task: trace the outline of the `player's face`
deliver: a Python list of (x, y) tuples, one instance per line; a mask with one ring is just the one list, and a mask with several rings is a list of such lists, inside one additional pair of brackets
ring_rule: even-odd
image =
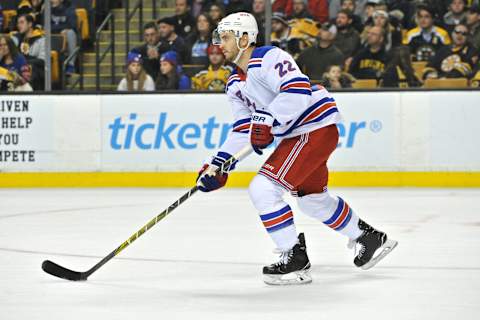
[(237, 55), (239, 51), (234, 34), (230, 32), (224, 32), (220, 34), (220, 48), (224, 54), (227, 61), (233, 61)]
[(138, 62), (134, 62), (130, 63), (128, 68), (131, 73), (135, 76), (138, 76), (140, 74), (141, 70), (141, 64)]

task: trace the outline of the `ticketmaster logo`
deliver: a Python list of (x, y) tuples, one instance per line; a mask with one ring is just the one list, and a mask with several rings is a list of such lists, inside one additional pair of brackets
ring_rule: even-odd
[[(122, 120), (122, 117), (115, 118), (112, 123), (108, 125), (110, 135), (109, 140), (110, 147), (114, 150), (128, 150), (134, 148), (145, 150), (174, 149), (184, 149), (189, 150), (197, 148), (215, 149), (220, 147), (226, 140), (232, 128), (231, 124), (227, 123), (218, 123), (215, 117), (210, 117), (206, 122), (202, 123), (197, 122), (175, 123), (168, 122), (168, 113), (160, 113), (156, 123), (138, 121), (136, 113), (131, 113), (126, 120)], [(367, 128), (367, 123), (364, 121), (358, 122), (342, 123), (337, 125), (340, 137), (337, 148), (353, 148), (357, 137), (360, 132)], [(376, 120), (376, 128), (381, 127), (381, 122)]]

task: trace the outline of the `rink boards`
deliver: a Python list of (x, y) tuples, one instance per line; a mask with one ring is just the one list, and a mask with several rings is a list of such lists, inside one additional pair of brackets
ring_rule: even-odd
[[(96, 187), (182, 187), (191, 185), (202, 162), (214, 153), (228, 136), (232, 121), (230, 109), (226, 96), (222, 94), (159, 94), (129, 95), (20, 95), (0, 96), (0, 187), (35, 187), (40, 186), (63, 187), (75, 186)], [(337, 149), (329, 163), (331, 174), (330, 185), (337, 186), (433, 186), (480, 187), (480, 152), (479, 145), (480, 93), (475, 91), (396, 92), (349, 92), (333, 94), (345, 121), (339, 125), (340, 140)], [(242, 163), (231, 177), (229, 186), (242, 187), (247, 185), (265, 158), (252, 155)]]

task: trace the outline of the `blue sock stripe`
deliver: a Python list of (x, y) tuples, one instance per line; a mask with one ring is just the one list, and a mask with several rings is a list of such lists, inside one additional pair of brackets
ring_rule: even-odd
[(292, 218), (291, 218), (280, 224), (272, 226), (273, 227), (266, 228), (266, 229), (269, 233), (274, 232), (281, 229), (285, 228), (293, 224), (294, 222), (293, 216)]
[(350, 208), (346, 218), (345, 217), (345, 221), (339, 226), (334, 230), (339, 231), (345, 228), (351, 219), (352, 215), (351, 209)]
[(344, 202), (342, 198), (338, 197), (339, 201), (336, 211), (334, 213), (331, 218), (323, 222), (323, 223), (328, 225), (331, 224), (338, 219), (339, 216), (343, 210), (344, 206)]
[(289, 211), (291, 211), (291, 209), (289, 205), (288, 205), (275, 212), (270, 213), (262, 215), (260, 215), (261, 220), (264, 221), (272, 219), (282, 215), (283, 214)]

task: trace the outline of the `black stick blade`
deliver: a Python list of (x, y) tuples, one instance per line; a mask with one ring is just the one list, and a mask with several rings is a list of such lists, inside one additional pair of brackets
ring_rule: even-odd
[(45, 260), (42, 264), (42, 269), (47, 273), (57, 277), (73, 281), (83, 281), (87, 280), (87, 277), (85, 273), (73, 271), (65, 268), (49, 260)]

